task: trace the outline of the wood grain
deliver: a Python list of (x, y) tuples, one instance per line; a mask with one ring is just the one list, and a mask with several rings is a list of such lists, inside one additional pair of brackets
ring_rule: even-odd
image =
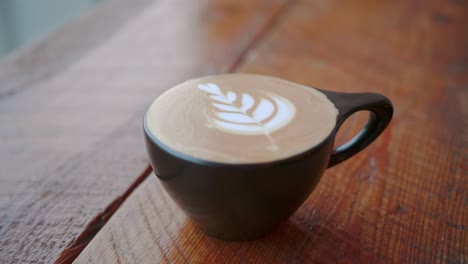
[[(371, 91), (383, 93), (393, 101), (396, 110), (394, 120), (380, 138), (365, 150), (348, 161), (327, 171), (317, 188), (305, 203), (287, 223), (266, 238), (252, 242), (236, 243), (222, 242), (203, 235), (170, 200), (154, 177), (148, 178), (127, 200), (77, 259), (77, 263), (95, 262), (146, 263), (405, 263), (468, 263), (468, 177), (467, 173), (468, 127), (468, 36), (466, 32), (468, 5), (467, 1), (312, 1), (302, 0), (292, 6), (247, 55), (239, 71), (273, 75), (315, 87), (348, 92)], [(351, 122), (341, 133), (347, 137), (359, 128)]]
[[(0, 100), (0, 263), (49, 263), (57, 259), (63, 249), (79, 236), (94, 217), (105, 219), (108, 207), (120, 202), (124, 193), (134, 181), (142, 180), (140, 176), (148, 167), (142, 136), (141, 117), (145, 108), (153, 98), (169, 87), (190, 77), (228, 71), (237, 64), (245, 51), (261, 34), (281, 8), (284, 1), (208, 1), (160, 0), (151, 4), (99, 45), (85, 52), (57, 74), (45, 75), (36, 82), (27, 82), (27, 89), (16, 89)], [(99, 228), (103, 223), (95, 220), (90, 228)], [(86, 41), (86, 34), (82, 34), (74, 39)]]

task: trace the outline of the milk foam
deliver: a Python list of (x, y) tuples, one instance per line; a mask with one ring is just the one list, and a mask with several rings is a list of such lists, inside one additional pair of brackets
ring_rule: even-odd
[(150, 133), (169, 148), (186, 155), (205, 160), (227, 163), (263, 163), (286, 158), (307, 150), (322, 142), (334, 129), (338, 112), (332, 102), (328, 100), (324, 94), (314, 89), (279, 79), (265, 76), (244, 74), (229, 74), (227, 75), (209, 76), (188, 81), (169, 89), (154, 101), (146, 113), (145, 124)]

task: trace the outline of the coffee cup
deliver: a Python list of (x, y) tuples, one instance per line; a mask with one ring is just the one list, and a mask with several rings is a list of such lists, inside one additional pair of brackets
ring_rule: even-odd
[[(220, 239), (236, 241), (256, 239), (263, 236), (285, 221), (301, 206), (317, 185), (325, 170), (353, 156), (374, 141), (388, 125), (393, 115), (392, 103), (384, 95), (373, 93), (342, 93), (313, 88), (273, 77), (247, 74), (225, 74), (189, 80), (168, 90), (151, 103), (144, 116), (145, 140), (151, 166), (164, 188), (180, 208), (209, 235)], [(340, 127), (347, 118), (357, 111), (369, 111), (369, 121), (355, 137), (342, 146), (334, 147), (335, 137)]]

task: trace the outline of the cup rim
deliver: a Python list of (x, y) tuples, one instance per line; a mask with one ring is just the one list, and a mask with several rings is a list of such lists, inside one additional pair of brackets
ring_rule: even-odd
[[(296, 154), (282, 158), (269, 161), (259, 162), (249, 162), (233, 163), (216, 161), (200, 158), (183, 153), (172, 148), (161, 141), (151, 132), (147, 125), (148, 113), (152, 106), (158, 98), (171, 89), (170, 87), (154, 99), (151, 102), (144, 112), (143, 123), (144, 132), (149, 139), (156, 145), (168, 153), (183, 160), (193, 163), (214, 166), (244, 167), (266, 167), (279, 165), (306, 158), (311, 155), (328, 142), (330, 138), (333, 138), (337, 131), (339, 114), (336, 116), (335, 125), (329, 134), (321, 141), (312, 147), (308, 148), (305, 150)], [(223, 74), (219, 74), (203, 76), (190, 79), (183, 82), (182, 83), (208, 77), (214, 76), (237, 75), (245, 75), (258, 76), (276, 79), (289, 83), (292, 82), (280, 78), (261, 74), (241, 73), (225, 73)], [(294, 85), (299, 85), (305, 88), (313, 89), (325, 95), (327, 100), (336, 107), (335, 103), (326, 95), (322, 89), (315, 88), (306, 86), (302, 84), (296, 84)]]

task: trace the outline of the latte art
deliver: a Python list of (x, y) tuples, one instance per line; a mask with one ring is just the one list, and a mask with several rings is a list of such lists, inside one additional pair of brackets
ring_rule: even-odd
[(270, 135), (273, 131), (281, 128), (286, 125), (294, 118), (295, 112), (295, 107), (290, 101), (280, 96), (274, 94), (263, 92), (265, 96), (256, 98), (248, 93), (243, 93), (239, 96), (234, 91), (228, 91), (224, 94), (216, 84), (210, 83), (205, 84), (199, 84), (198, 88), (206, 93), (210, 94), (212, 108), (211, 113), (206, 115), (207, 120), (210, 125), (228, 133), (232, 133), (246, 135), (264, 135), (270, 140), (271, 144), (268, 148), (273, 151), (278, 149), (274, 140)]
[(169, 148), (186, 155), (205, 160), (227, 163), (255, 163), (272, 161), (289, 157), (307, 150), (318, 144), (328, 137), (334, 128), (338, 111), (325, 95), (314, 89), (272, 77), (244, 74), (231, 74), (227, 75), (210, 76), (188, 81), (170, 89), (155, 100), (146, 113), (145, 125), (152, 135)]

